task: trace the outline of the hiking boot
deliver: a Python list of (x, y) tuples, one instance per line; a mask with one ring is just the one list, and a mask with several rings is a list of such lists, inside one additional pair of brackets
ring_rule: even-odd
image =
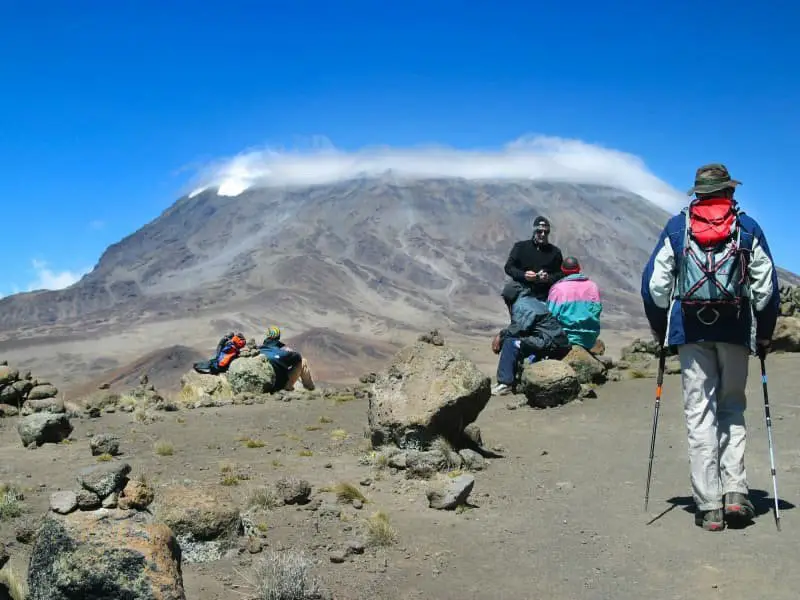
[(493, 387), (490, 394), (499, 396), (504, 395), (511, 394), (512, 390), (510, 385), (499, 383)]
[(695, 516), (695, 521), (696, 525), (701, 527), (705, 530), (714, 532), (723, 530), (724, 526), (723, 509), (713, 509), (715, 510), (703, 511), (698, 511)]
[(755, 514), (755, 510), (754, 506), (747, 496), (748, 495), (738, 492), (732, 492), (725, 494), (724, 498), (725, 510), (725, 518), (730, 521), (735, 522), (747, 522), (752, 520)]

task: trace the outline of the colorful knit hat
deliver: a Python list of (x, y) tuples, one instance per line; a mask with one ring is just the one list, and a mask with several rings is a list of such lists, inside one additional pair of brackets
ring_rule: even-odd
[(270, 326), (267, 331), (266, 334), (267, 339), (274, 340), (279, 340), (281, 336), (281, 331), (279, 327), (275, 326)]

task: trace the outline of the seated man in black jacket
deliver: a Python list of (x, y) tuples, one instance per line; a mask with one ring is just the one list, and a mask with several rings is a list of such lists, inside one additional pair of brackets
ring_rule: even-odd
[(536, 298), (546, 303), (550, 287), (565, 275), (561, 271), (563, 257), (560, 249), (549, 242), (550, 224), (544, 216), (538, 216), (533, 222), (533, 235), (531, 239), (516, 242), (511, 250), (505, 266), (505, 272), (512, 280), (505, 285), (502, 296), (509, 310), (515, 298), (523, 291), (527, 291)]
[(265, 338), (259, 350), (270, 362), (274, 370), (276, 378), (275, 385), (275, 390), (293, 390), (297, 380), (301, 379), (303, 386), (306, 390), (314, 390), (315, 386), (308, 361), (299, 352), (283, 343), (281, 339), (281, 332), (279, 327), (271, 326), (268, 330)]

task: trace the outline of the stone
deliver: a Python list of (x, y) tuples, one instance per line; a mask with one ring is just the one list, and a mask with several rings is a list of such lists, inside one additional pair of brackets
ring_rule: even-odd
[(78, 505), (76, 493), (71, 491), (58, 491), (52, 493), (50, 497), (50, 509), (54, 512), (64, 515), (68, 514), (75, 510)]
[(49, 384), (39, 384), (32, 388), (28, 395), (28, 400), (42, 400), (51, 398), (55, 398), (58, 394), (58, 389)]
[(426, 494), (429, 503), (429, 507), (440, 510), (452, 510), (465, 503), (474, 486), (474, 476), (467, 474), (462, 474), (446, 482), (442, 485), (437, 485), (429, 489)]
[(491, 397), (491, 379), (463, 354), (448, 347), (424, 342), (418, 342), (397, 352), (386, 372), (379, 373), (369, 392), (368, 420), (373, 447), (392, 442), (400, 447), (423, 448), (437, 437), (442, 436), (455, 443), (461, 438), (465, 427), (475, 421)]
[(146, 509), (154, 500), (154, 491), (147, 483), (139, 480), (132, 479), (128, 481), (124, 488), (119, 495), (118, 504), (119, 508), (127, 510), (131, 509), (140, 510)]
[(100, 497), (95, 493), (85, 489), (81, 489), (76, 492), (77, 507), (81, 510), (94, 510), (101, 507), (102, 501)]
[(486, 466), (486, 461), (484, 457), (476, 451), (469, 449), (463, 449), (459, 451), (459, 453), (463, 460), (465, 467), (470, 471), (478, 471), (483, 470)]
[(0, 390), (0, 403), (8, 405), (17, 406), (22, 403), (23, 397), (14, 385), (7, 385)]
[(25, 447), (33, 445), (40, 446), (45, 443), (59, 443), (68, 438), (74, 429), (65, 414), (43, 413), (36, 413), (21, 418), (18, 423), (17, 430)]
[(92, 437), (89, 442), (92, 456), (96, 456), (106, 454), (113, 456), (119, 455), (120, 440), (118, 436), (107, 434), (99, 434)]
[(606, 348), (605, 344), (602, 339), (598, 338), (593, 346), (590, 350), (591, 354), (595, 356), (601, 356), (605, 354)]
[(112, 462), (84, 468), (80, 470), (77, 478), (78, 482), (83, 488), (95, 493), (103, 500), (108, 496), (123, 489), (127, 482), (127, 476), (131, 471), (131, 467), (128, 463), (122, 462), (117, 463)]
[(21, 412), (23, 416), (36, 413), (47, 412), (56, 414), (59, 413), (65, 413), (66, 410), (62, 401), (55, 398), (46, 398), (44, 399), (28, 399), (24, 404)]
[(771, 349), (772, 352), (800, 352), (800, 318), (791, 316), (785, 317), (778, 317), (774, 333), (772, 338)]
[(204, 374), (198, 373), (192, 370), (188, 372), (181, 377), (181, 399), (185, 402), (191, 404), (203, 397), (216, 398), (232, 398), (232, 392), (228, 381), (224, 376)]
[(580, 392), (580, 383), (576, 374), (572, 367), (563, 361), (553, 360), (545, 360), (531, 364), (526, 364), (523, 370), (521, 378), (521, 389), (526, 398), (529, 405), (538, 408), (547, 408), (562, 405), (576, 399)]
[(49, 515), (43, 522), (36, 536), (31, 553), (28, 575), (29, 600), (75, 600), (81, 598), (118, 598), (128, 600), (186, 600), (181, 569), (181, 550), (172, 532), (164, 524), (146, 523), (130, 519), (109, 518), (109, 513), (93, 512), (74, 512), (64, 517)]
[(220, 485), (176, 485), (167, 487), (161, 490), (156, 506), (156, 513), (160, 521), (168, 525), (177, 536), (191, 535), (194, 540), (205, 541), (236, 537), (242, 529), (242, 521), (238, 507), (227, 490)]
[(580, 346), (574, 345), (563, 361), (572, 367), (578, 379), (579, 383), (586, 384), (590, 383), (601, 384), (605, 382), (607, 369), (605, 365), (584, 348)]
[(309, 502), (309, 498), (311, 494), (311, 485), (307, 480), (297, 479), (281, 478), (275, 484), (275, 490), (278, 497), (284, 504), (288, 505), (301, 504), (305, 504)]
[(239, 357), (232, 362), (225, 376), (234, 394), (248, 393), (261, 394), (273, 391), (275, 384), (275, 375), (274, 370), (268, 359), (260, 353), (258, 356), (245, 358)]
[(0, 365), (0, 385), (9, 385), (18, 380), (19, 378), (19, 371), (7, 365)]

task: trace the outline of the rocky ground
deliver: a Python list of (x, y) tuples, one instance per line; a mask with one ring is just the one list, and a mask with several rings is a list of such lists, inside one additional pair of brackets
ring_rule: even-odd
[[(712, 535), (694, 526), (688, 490), (685, 435), (680, 408), (678, 375), (666, 377), (649, 512), (642, 505), (652, 420), (654, 384), (647, 369), (615, 368), (608, 375), (616, 382), (590, 385), (595, 395), (543, 410), (529, 407), (522, 396), (490, 398), (466, 436), (460, 453), (438, 437), (427, 452), (409, 449), (429, 431), (398, 426), (408, 415), (391, 403), (401, 379), (411, 390), (438, 380), (436, 371), (410, 370), (416, 356), (428, 356), (459, 385), (470, 390), (460, 415), (485, 402), (486, 380), (431, 339), (398, 364), (354, 389), (239, 396), (237, 402), (214, 402), (203, 395), (169, 399), (144, 385), (125, 398), (63, 413), (40, 412), (32, 417), (49, 421), (44, 433), (17, 431), (21, 416), (0, 419), (0, 477), (5, 483), (0, 504), (0, 538), (11, 561), (3, 570), (24, 576), (30, 563), (37, 568), (37, 598), (72, 598), (45, 591), (54, 578), (91, 579), (107, 594), (113, 578), (152, 583), (156, 598), (222, 599), (274, 597), (253, 588), (281, 563), (295, 583), (307, 581), (305, 596), (297, 590), (288, 598), (387, 599), (552, 599), (795, 598), (800, 576), (793, 563), (800, 527), (794, 506), (800, 484), (799, 404), (794, 401), (796, 354), (772, 355), (768, 361), (783, 521), (780, 534), (771, 520), (771, 487), (758, 364), (751, 362), (749, 477), (760, 512), (753, 526)], [(531, 373), (521, 389), (531, 390), (548, 378), (577, 394), (569, 373)], [(89, 541), (106, 549), (102, 560), (79, 551)], [(137, 564), (120, 547), (149, 558)], [(407, 447), (375, 446), (392, 438)], [(185, 593), (174, 585), (179, 564)], [(374, 386), (371, 432), (368, 390)], [(316, 577), (321, 594), (309, 593)]]

